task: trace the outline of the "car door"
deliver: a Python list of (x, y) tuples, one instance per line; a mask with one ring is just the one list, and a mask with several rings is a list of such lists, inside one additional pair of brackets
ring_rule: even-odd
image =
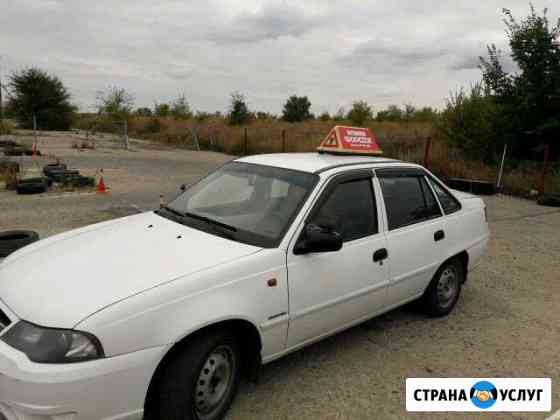
[(387, 298), (392, 306), (396, 306), (422, 294), (444, 259), (446, 242), (446, 237), (441, 209), (431, 189), (428, 184), (423, 170), (414, 168), (387, 168), (375, 170), (382, 194), (385, 211), (387, 231), (386, 235), (390, 266), (390, 282)]
[[(306, 218), (304, 224), (327, 225), (332, 226), (342, 235), (343, 245), (340, 251), (297, 255), (293, 252), (299, 236), (291, 242), (287, 257), (290, 300), (290, 320), (288, 336), (288, 348), (300, 346), (346, 327), (379, 311), (384, 306), (386, 289), (388, 281), (388, 268), (384, 261), (383, 251), (386, 247), (386, 237), (379, 231), (378, 210), (373, 187), (371, 169), (351, 172), (332, 178), (325, 187)], [(378, 261), (374, 262), (373, 255), (377, 252)]]

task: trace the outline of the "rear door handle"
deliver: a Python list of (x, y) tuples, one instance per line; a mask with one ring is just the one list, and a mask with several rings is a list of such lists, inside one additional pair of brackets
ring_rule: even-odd
[(388, 252), (386, 248), (382, 248), (374, 252), (373, 257), (373, 261), (376, 262), (380, 262), (388, 258)]
[(436, 242), (444, 239), (445, 237), (445, 232), (443, 230), (439, 230), (434, 233), (434, 239)]

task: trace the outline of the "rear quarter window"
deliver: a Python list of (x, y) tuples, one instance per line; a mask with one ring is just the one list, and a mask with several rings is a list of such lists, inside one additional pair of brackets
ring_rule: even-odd
[(449, 214), (457, 211), (461, 209), (461, 204), (448, 192), (436, 181), (430, 177), (427, 177), (436, 194), (445, 214)]

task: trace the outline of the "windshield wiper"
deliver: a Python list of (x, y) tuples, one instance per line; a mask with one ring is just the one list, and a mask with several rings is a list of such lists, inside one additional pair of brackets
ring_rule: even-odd
[(177, 216), (184, 218), (185, 216), (185, 214), (173, 208), (168, 206), (165, 206), (161, 208)]
[(214, 226), (220, 227), (233, 232), (237, 232), (237, 228), (233, 226), (220, 222), (198, 214), (187, 212), (182, 215), (203, 221), (209, 225)]

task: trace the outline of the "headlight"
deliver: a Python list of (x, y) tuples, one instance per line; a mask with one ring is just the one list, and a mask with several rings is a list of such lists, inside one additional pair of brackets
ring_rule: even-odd
[(41, 327), (22, 321), (20, 321), (3, 335), (0, 339), (12, 347), (26, 354), (31, 361), (39, 363), (71, 363), (98, 359), (104, 357), (103, 350), (97, 338), (87, 333), (70, 330), (53, 329)]

